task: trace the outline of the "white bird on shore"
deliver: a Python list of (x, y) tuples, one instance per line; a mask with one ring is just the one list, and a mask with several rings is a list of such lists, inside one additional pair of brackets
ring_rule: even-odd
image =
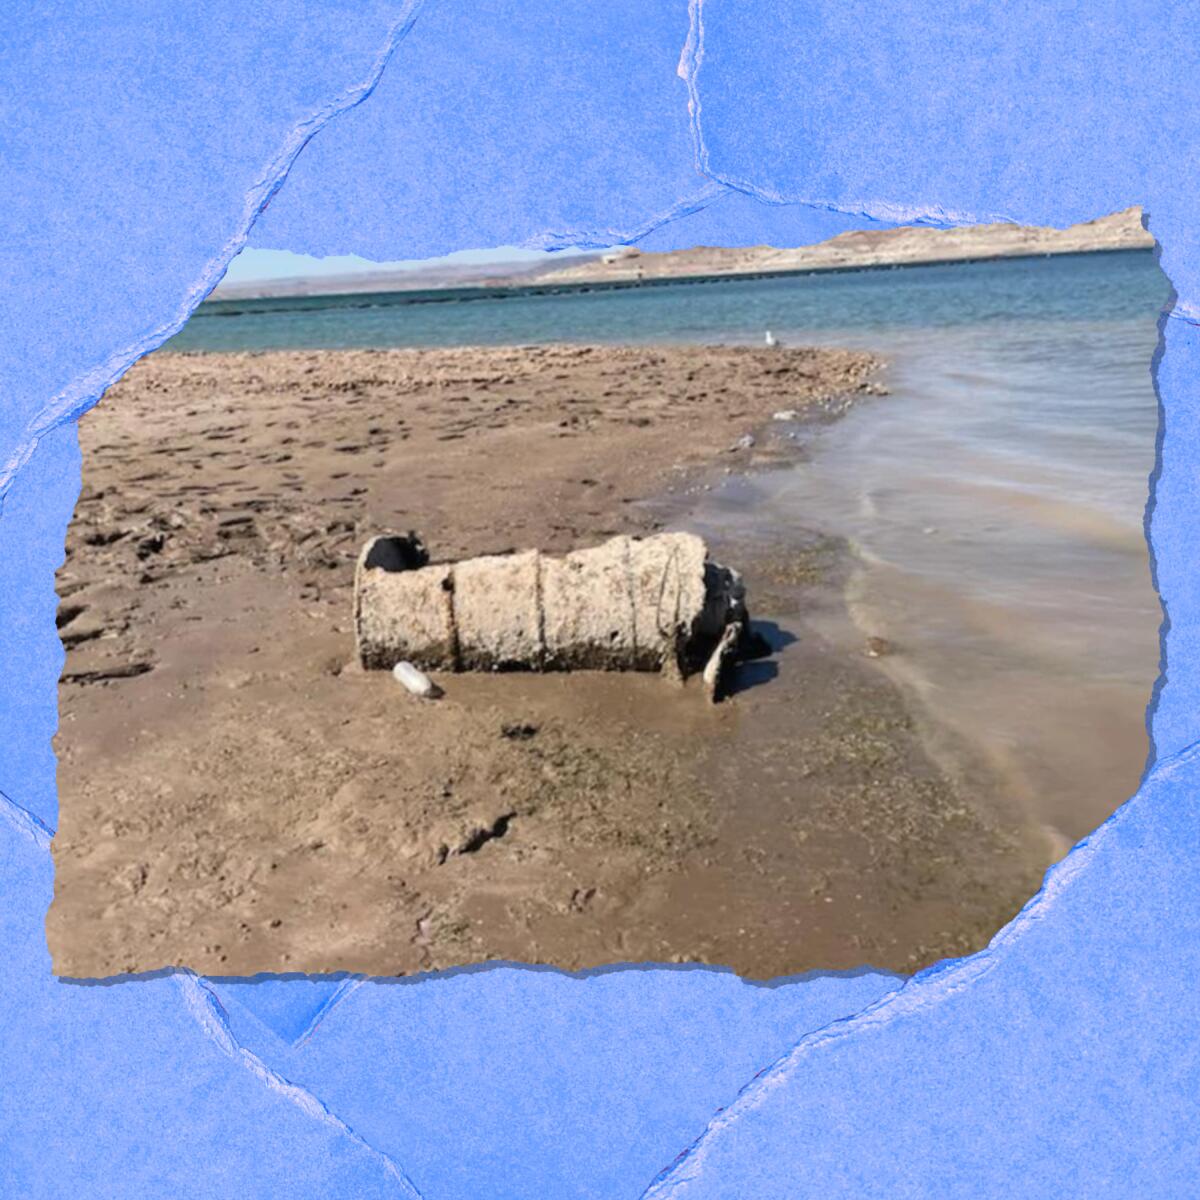
[(775, 347), (778, 345), (778, 341), (770, 330), (767, 330), (765, 334), (765, 343), (767, 347)]

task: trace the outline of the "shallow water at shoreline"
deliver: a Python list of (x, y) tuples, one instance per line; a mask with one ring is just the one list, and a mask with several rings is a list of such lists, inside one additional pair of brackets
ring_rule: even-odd
[[(1157, 413), (1148, 369), (1156, 332), (1151, 314), (1147, 320), (1099, 323), (1084, 331), (1073, 322), (999, 322), (921, 333), (843, 332), (824, 341), (869, 347), (885, 356), (890, 397), (866, 401), (813, 437), (804, 461), (790, 468), (734, 477), (705, 497), (689, 519), (718, 539), (749, 535), (754, 528), (814, 528), (849, 543), (855, 563), (844, 592), (859, 651), (869, 636), (891, 644), (878, 665), (920, 702), (933, 723), (976, 749), (1004, 781), (1004, 789), (1026, 819), (1044, 829), (1055, 857), (1105, 819), (1136, 788), (1149, 748), (1143, 717), (1157, 672), (1159, 612), (1141, 523), (1153, 464)], [(823, 633), (845, 641), (847, 635), (827, 625)]]

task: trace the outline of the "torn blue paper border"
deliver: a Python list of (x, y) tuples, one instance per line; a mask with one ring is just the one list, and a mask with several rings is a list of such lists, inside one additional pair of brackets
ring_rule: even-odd
[[(3, 410), (0, 416), (0, 645), (6, 666), (0, 751), (0, 946), (0, 1195), (392, 1197), (793, 1196), (1190, 1196), (1200, 1193), (1200, 1046), (1197, 778), (1200, 573), (1194, 568), (1198, 448), (1197, 124), (1188, 104), (1200, 49), (1183, 6), (782, 3), (393, 2), (212, 4), (188, 13), (130, 0), (8, 12), (0, 70), (0, 172)], [(54, 626), (54, 575), (81, 478), (74, 421), (131, 362), (175, 331), (243, 244), (396, 260), (474, 246), (798, 244), (885, 222), (970, 223), (998, 218), (1061, 226), (1142, 203), (1175, 293), (1154, 366), (1162, 417), (1147, 529), (1164, 610), (1162, 676), (1150, 711), (1153, 758), (1138, 794), (1049, 874), (1044, 888), (983, 953), (903, 981), (871, 971), (754, 986), (716, 969), (632, 967), (573, 976), (542, 969), (488, 966), (418, 980), (288, 979), (248, 984), (169, 974), (95, 986), (53, 979), (42, 924), (52, 891), (51, 830), (57, 818), (51, 746), (62, 652)]]

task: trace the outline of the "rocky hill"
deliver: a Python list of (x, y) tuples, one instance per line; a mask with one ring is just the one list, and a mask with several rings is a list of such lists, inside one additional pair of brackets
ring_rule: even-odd
[(662, 253), (644, 253), (630, 246), (581, 264), (574, 264), (539, 274), (537, 283), (599, 282), (786, 271), (797, 271), (913, 264), (1040, 254), (1072, 253), (1154, 246), (1153, 237), (1141, 227), (1141, 208), (1133, 208), (1064, 229), (997, 224), (950, 229), (914, 227), (849, 232), (812, 246), (782, 249), (765, 246), (742, 248), (703, 247)]

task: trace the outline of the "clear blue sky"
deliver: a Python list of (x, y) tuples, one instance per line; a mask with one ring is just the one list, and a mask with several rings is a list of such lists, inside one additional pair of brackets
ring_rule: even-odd
[(298, 277), (314, 277), (363, 273), (385, 270), (392, 271), (442, 263), (472, 265), (502, 262), (526, 263), (549, 257), (551, 252), (522, 249), (515, 247), (501, 247), (493, 249), (461, 251), (441, 258), (378, 263), (353, 255), (345, 255), (320, 258), (286, 251), (251, 249), (244, 250), (232, 262), (224, 278), (226, 283), (244, 283)]

